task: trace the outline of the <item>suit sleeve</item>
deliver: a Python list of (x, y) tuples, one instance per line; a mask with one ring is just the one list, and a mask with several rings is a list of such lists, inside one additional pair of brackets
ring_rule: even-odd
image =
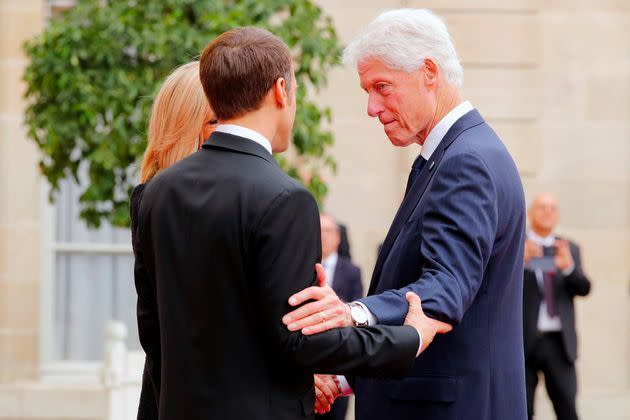
[(420, 251), (425, 262), (420, 277), (413, 283), (403, 288), (368, 297), (361, 300), (377, 318), (380, 324), (399, 325), (403, 322), (408, 306), (405, 297), (405, 292), (412, 291), (421, 297), (423, 310), (431, 317), (454, 325), (459, 323), (480, 289), (484, 273), (489, 260), (496, 234), (498, 221), (497, 196), (493, 182), (485, 164), (476, 154), (460, 154), (443, 161), (439, 166), (430, 190), (426, 191), (425, 210), (422, 225)]
[(140, 342), (146, 355), (142, 381), (138, 419), (157, 419), (160, 382), (160, 364), (161, 356), (159, 323), (154, 286), (155, 282), (151, 279), (144, 263), (144, 259), (140, 244), (140, 236), (138, 230), (138, 210), (140, 203), (142, 190), (139, 186), (133, 191), (131, 200), (132, 244), (135, 258), (134, 265), (134, 280), (138, 297), (137, 302), (137, 317)]
[(570, 243), (570, 249), (574, 262), (574, 269), (569, 275), (561, 277), (563, 284), (567, 291), (573, 296), (587, 296), (590, 292), (591, 286), (591, 282), (583, 272), (579, 247), (573, 243)]
[(292, 309), (288, 303), (288, 298), (293, 294), (316, 283), (315, 265), (321, 258), (321, 242), (318, 209), (313, 197), (305, 190), (298, 188), (281, 193), (266, 210), (253, 234), (256, 238), (253, 242), (251, 252), (255, 255), (259, 281), (258, 300), (261, 304), (261, 325), (275, 352), (287, 363), (301, 369), (308, 369), (322, 373), (355, 374), (377, 376), (403, 376), (411, 367), (417, 351), (419, 340), (417, 332), (410, 326), (392, 327), (348, 328), (336, 329), (310, 336), (303, 336), (300, 331), (291, 333), (282, 322), (282, 317)]

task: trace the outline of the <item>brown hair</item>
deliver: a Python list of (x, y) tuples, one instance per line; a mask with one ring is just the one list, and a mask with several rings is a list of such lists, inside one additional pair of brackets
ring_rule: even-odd
[(266, 95), (280, 76), (285, 79), (288, 94), (290, 94), (290, 87), (292, 72), (292, 59), (288, 48), (282, 40), (266, 30), (250, 27), (231, 29), (222, 34), (209, 44), (202, 53), (200, 61), (200, 79), (209, 102), (219, 121), (240, 117), (244, 114), (258, 109)]
[(149, 181), (160, 171), (198, 150), (203, 142), (203, 127), (207, 120), (212, 117), (212, 113), (201, 87), (199, 76), (199, 61), (194, 61), (176, 68), (166, 79), (155, 97), (148, 126), (148, 141), (142, 164), (140, 181), (144, 183)]

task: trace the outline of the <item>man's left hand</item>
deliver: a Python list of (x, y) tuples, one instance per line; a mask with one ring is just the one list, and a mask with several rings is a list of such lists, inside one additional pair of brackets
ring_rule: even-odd
[(556, 266), (559, 270), (564, 271), (568, 269), (574, 265), (574, 261), (571, 253), (568, 241), (560, 239), (554, 242), (554, 246), (556, 249), (556, 254), (554, 260)]
[(325, 272), (323, 268), (320, 264), (316, 264), (316, 268), (318, 281), (318, 286), (313, 286), (305, 289), (295, 294), (289, 298), (289, 304), (295, 307), (309, 300), (314, 300), (289, 313), (283, 317), (283, 323), (287, 326), (290, 331), (294, 331), (301, 330), (304, 335), (310, 335), (329, 330), (335, 328), (339, 328), (353, 325), (350, 313), (350, 309), (348, 305), (344, 303), (326, 283), (325, 278)]

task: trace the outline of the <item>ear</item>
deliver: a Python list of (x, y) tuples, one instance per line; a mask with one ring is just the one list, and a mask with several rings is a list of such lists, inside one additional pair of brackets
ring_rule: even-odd
[(431, 86), (437, 83), (440, 72), (439, 66), (437, 64), (432, 58), (426, 58), (424, 61), (424, 65), (422, 69), (424, 74), (424, 82), (426, 86)]
[(277, 107), (282, 108), (286, 107), (289, 103), (288, 98), (287, 87), (286, 82), (284, 78), (281, 77), (276, 80), (273, 87), (274, 97)]

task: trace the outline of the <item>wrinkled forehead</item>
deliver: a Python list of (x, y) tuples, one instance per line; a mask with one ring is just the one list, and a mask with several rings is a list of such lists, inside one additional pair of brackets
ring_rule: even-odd
[(360, 80), (361, 87), (364, 89), (378, 79), (394, 79), (396, 74), (401, 71), (387, 65), (385, 62), (378, 58), (372, 57), (368, 57), (357, 63), (357, 70)]
[(394, 69), (390, 66), (382, 59), (378, 57), (374, 56), (367, 56), (358, 61), (356, 67), (359, 75), (371, 72), (378, 71), (393, 71)]

